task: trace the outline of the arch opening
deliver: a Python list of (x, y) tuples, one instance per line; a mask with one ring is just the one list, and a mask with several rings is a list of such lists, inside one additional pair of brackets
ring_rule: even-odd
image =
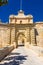
[(17, 38), (17, 42), (18, 46), (24, 46), (25, 45), (25, 41), (26, 39), (24, 33), (18, 33)]

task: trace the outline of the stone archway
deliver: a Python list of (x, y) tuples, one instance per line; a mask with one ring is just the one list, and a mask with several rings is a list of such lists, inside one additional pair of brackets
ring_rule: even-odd
[(17, 35), (17, 42), (18, 46), (24, 46), (25, 44), (25, 42), (26, 38), (23, 32), (19, 32)]

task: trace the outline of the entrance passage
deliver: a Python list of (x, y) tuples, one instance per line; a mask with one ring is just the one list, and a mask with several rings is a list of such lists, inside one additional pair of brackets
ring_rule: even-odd
[(21, 40), (20, 38), (18, 41), (18, 46), (24, 46), (24, 39)]
[[(4, 60), (0, 62), (0, 65), (43, 65), (43, 57), (38, 57), (38, 56), (35, 51), (32, 50), (24, 47), (19, 47), (15, 49), (7, 56), (7, 57), (3, 59)], [(36, 48), (37, 50), (37, 47)]]
[(18, 41), (18, 46), (24, 46), (25, 42), (25, 35), (23, 33), (19, 33), (18, 36), (17, 43)]

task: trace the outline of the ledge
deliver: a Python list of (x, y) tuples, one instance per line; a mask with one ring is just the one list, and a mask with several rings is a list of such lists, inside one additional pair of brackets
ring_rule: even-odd
[(1, 49), (0, 50), (0, 61), (4, 59), (14, 48), (13, 44), (12, 46), (5, 47)]

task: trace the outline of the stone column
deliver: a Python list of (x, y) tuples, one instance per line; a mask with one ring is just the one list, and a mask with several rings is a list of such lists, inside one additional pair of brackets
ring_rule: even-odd
[(26, 37), (26, 40), (25, 47), (29, 47), (30, 41), (30, 29), (28, 27), (26, 30), (26, 35), (25, 33)]
[(5, 31), (6, 29), (5, 34), (5, 39), (6, 37), (5, 41), (7, 42), (4, 42), (8, 44), (6, 45), (10, 45), (10, 28), (6, 28)]
[(15, 42), (15, 28), (12, 28), (11, 31), (11, 43)]
[(11, 37), (10, 40), (12, 45), (13, 43), (14, 47), (15, 48), (16, 48), (16, 44), (15, 33), (15, 27), (13, 27), (13, 29), (12, 27), (10, 33)]
[(26, 31), (27, 31), (27, 35), (26, 33), (27, 37), (27, 42), (30, 42), (30, 37), (29, 39), (30, 35), (30, 29), (28, 27)]
[(31, 30), (31, 43), (32, 45), (36, 45), (35, 42), (35, 29), (33, 27)]
[(37, 44), (41, 47), (43, 47), (43, 27), (40, 27), (39, 32), (39, 37), (38, 41), (39, 39), (39, 44)]

